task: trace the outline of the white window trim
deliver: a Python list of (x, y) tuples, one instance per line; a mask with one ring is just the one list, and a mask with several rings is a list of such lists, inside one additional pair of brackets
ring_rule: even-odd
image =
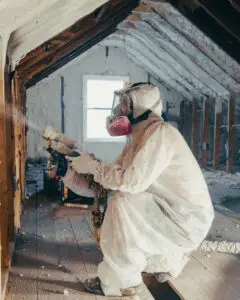
[(115, 143), (124, 143), (125, 141), (125, 135), (121, 138), (117, 139), (115, 139), (109, 136), (109, 138), (88, 138), (87, 135), (87, 109), (88, 111), (87, 102), (87, 82), (89, 79), (94, 80), (114, 80), (112, 81), (119, 80), (130, 81), (130, 77), (128, 76), (118, 76), (98, 75), (84, 75), (83, 78), (83, 121), (82, 125), (83, 131), (83, 139), (84, 143), (106, 142)]

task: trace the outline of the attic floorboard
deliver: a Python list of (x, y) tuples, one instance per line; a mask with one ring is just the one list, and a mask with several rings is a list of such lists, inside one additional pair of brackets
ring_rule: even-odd
[[(92, 231), (91, 217), (89, 211), (76, 208), (60, 208), (57, 201), (40, 194), (32, 198), (22, 216), (22, 233), (17, 235), (15, 252), (13, 256), (7, 289), (7, 300), (43, 300), (47, 299), (54, 300), (68, 299), (95, 300), (105, 299), (108, 297), (97, 297), (84, 292), (81, 282), (87, 278), (96, 276), (98, 263), (102, 260), (102, 254), (97, 250)], [(169, 300), (240, 300), (240, 265), (238, 256), (215, 253), (209, 255), (205, 253), (194, 253), (190, 261), (179, 278), (165, 284), (158, 283), (153, 276), (145, 276), (144, 281), (153, 296), (149, 295), (146, 299)], [(215, 232), (220, 232), (222, 238), (233, 240), (233, 234), (238, 240), (239, 234), (236, 217), (232, 218), (217, 211), (215, 220), (209, 238), (214, 236)], [(113, 297), (108, 299), (116, 300), (121, 298)]]
[[(240, 255), (235, 255), (224, 253), (219, 253), (215, 252), (211, 253), (195, 252), (192, 255), (191, 259), (184, 269), (181, 275), (176, 280), (171, 280), (170, 284), (182, 296), (184, 300), (240, 300)], [(240, 242), (240, 232), (239, 228), (240, 224), (240, 214), (238, 213), (227, 210), (224, 207), (218, 206), (215, 212), (215, 218), (211, 229), (208, 236), (208, 240), (223, 240)]]
[[(21, 233), (17, 235), (16, 242), (16, 246), (9, 275), (9, 279), (7, 290), (6, 299), (11, 300), (43, 300), (47, 299), (54, 300), (69, 299), (94, 300), (107, 299), (107, 297), (97, 297), (84, 291), (82, 281), (97, 274), (97, 265), (102, 259), (101, 253), (97, 250), (89, 220), (90, 212), (77, 209), (59, 209), (58, 202), (47, 197), (42, 194), (40, 194), (31, 199), (22, 216), (22, 228)], [(146, 300), (154, 299), (148, 291), (149, 295)], [(114, 300), (121, 299), (117, 297), (111, 297), (110, 299)], [(146, 289), (145, 285), (142, 286)]]
[[(81, 281), (89, 277), (90, 274), (87, 271), (92, 263), (87, 260), (83, 260), (82, 252), (87, 246), (94, 247), (94, 240), (89, 241), (88, 246), (85, 242), (79, 246), (72, 226), (68, 217), (60, 218), (55, 218), (55, 210), (56, 202), (51, 202), (50, 199), (41, 194), (32, 199), (32, 203), (27, 209), (22, 217), (22, 233), (17, 236), (16, 245), (10, 272), (6, 298), (10, 300), (16, 299), (19, 300), (27, 299), (36, 300), (50, 299), (54, 300), (69, 299), (96, 300), (96, 297), (85, 292), (82, 287)], [(89, 235), (89, 232), (84, 233), (85, 227), (81, 229), (83, 237)], [(84, 222), (84, 216), (80, 216), (80, 222)]]

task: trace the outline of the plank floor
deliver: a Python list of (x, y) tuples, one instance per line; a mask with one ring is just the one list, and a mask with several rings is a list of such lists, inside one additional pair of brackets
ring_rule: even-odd
[[(97, 250), (91, 227), (90, 212), (74, 208), (61, 208), (56, 200), (51, 201), (45, 196), (40, 194), (30, 200), (22, 215), (22, 228), (16, 239), (16, 246), (9, 275), (9, 279), (7, 288), (6, 299), (11, 300), (58, 300), (69, 299), (94, 300), (107, 299), (107, 297), (95, 296), (85, 292), (82, 285), (82, 281), (97, 274), (97, 266), (102, 259), (101, 253)], [(150, 300), (154, 299), (144, 284), (143, 286), (149, 295), (145, 300)], [(111, 297), (112, 300), (123, 299), (118, 297)]]
[[(22, 216), (22, 231), (16, 237), (16, 248), (13, 256), (6, 296), (6, 300), (60, 300), (67, 299), (96, 300), (107, 299), (107, 297), (98, 297), (85, 292), (82, 285), (82, 281), (90, 277), (96, 276), (97, 266), (102, 259), (101, 253), (97, 250), (92, 231), (90, 212), (74, 208), (60, 208), (58, 201), (50, 199), (42, 194), (39, 194), (29, 201)], [(160, 300), (240, 300), (240, 262), (238, 256), (215, 253), (210, 254), (194, 252), (192, 258), (179, 278), (164, 284), (160, 284), (151, 276), (144, 277), (144, 281), (151, 293), (145, 300), (155, 299)], [(237, 217), (232, 218), (217, 211), (213, 226), (208, 238), (221, 238), (239, 241), (240, 234)], [(108, 297), (113, 300), (122, 299), (117, 297)]]
[(100, 252), (96, 249), (95, 242), (91, 230), (85, 217), (89, 212), (78, 210), (78, 217), (69, 218), (65, 215), (56, 217), (56, 201), (50, 202), (48, 198), (40, 194), (34, 198), (22, 216), (22, 232), (17, 236), (16, 243), (16, 248), (13, 257), (9, 278), (6, 299), (11, 300), (18, 300), (27, 299), (31, 300), (58, 299), (70, 299), (95, 300), (98, 298), (89, 294), (84, 291), (81, 282), (87, 278), (96, 275), (97, 265), (102, 259)]
[[(170, 283), (175, 290), (181, 295), (184, 300), (240, 300), (240, 255), (234, 255), (214, 252), (212, 253), (194, 252), (189, 263), (187, 264), (179, 278), (170, 281)], [(236, 209), (233, 213), (220, 206), (216, 208), (214, 221), (208, 236), (208, 240), (223, 240), (240, 242), (240, 213)]]

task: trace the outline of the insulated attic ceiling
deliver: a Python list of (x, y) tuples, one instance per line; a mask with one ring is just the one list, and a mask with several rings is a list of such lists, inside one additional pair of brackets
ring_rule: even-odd
[[(142, 67), (151, 75), (167, 87), (176, 91), (189, 101), (207, 96), (213, 99), (229, 100), (230, 93), (240, 93), (240, 66), (236, 58), (237, 49), (229, 49), (230, 55), (227, 50), (229, 46), (224, 40), (231, 40), (233, 45), (238, 45), (238, 32), (232, 24), (228, 24), (226, 35), (222, 36), (222, 40), (217, 43), (211, 35), (212, 31), (206, 34), (207, 30), (197, 19), (196, 15), (189, 13), (188, 19), (185, 13), (186, 9), (193, 11), (202, 7), (203, 2), (210, 3), (206, 0), (182, 0), (180, 5), (173, 0), (171, 4), (165, 1), (123, 1), (63, 0), (39, 1), (35, 0), (11, 1), (0, 0), (0, 29), (5, 40), (9, 38), (8, 53), (13, 68), (17, 65), (25, 71), (26, 79), (30, 86), (48, 75), (55, 70), (101, 41), (101, 45), (118, 47), (124, 51), (129, 58)], [(43, 55), (39, 46), (49, 40), (50, 50)], [(110, 34), (111, 20), (119, 23), (117, 30), (113, 29), (114, 33)], [(60, 56), (62, 49), (67, 43), (73, 45), (69, 51)], [(217, 30), (222, 30), (223, 23), (219, 24), (219, 19), (215, 23), (216, 14), (212, 18)], [(234, 8), (234, 17), (238, 7), (235, 2), (231, 2)], [(101, 27), (96, 20), (98, 18), (102, 20)], [(229, 2), (229, 0), (216, 0), (222, 2)], [(103, 28), (100, 36), (98, 29)], [(93, 13), (99, 7), (98, 14)], [(45, 56), (45, 61), (41, 58)], [(110, 15), (115, 12), (114, 16)]]

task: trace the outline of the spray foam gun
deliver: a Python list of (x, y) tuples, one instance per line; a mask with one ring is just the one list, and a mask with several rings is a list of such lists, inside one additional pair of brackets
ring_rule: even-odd
[[(44, 147), (47, 152), (51, 154), (51, 164), (58, 169), (57, 174), (60, 176), (65, 176), (68, 166), (68, 162), (64, 155), (66, 155), (75, 157), (80, 156), (80, 152), (79, 148), (76, 143), (76, 141), (68, 137), (49, 126), (44, 130), (43, 136), (44, 142)], [(100, 184), (95, 182), (93, 175), (89, 174), (83, 174), (83, 175), (88, 183), (89, 189), (93, 190), (94, 194), (94, 202), (92, 208), (92, 221), (94, 228), (94, 235), (97, 242), (98, 249), (100, 247), (100, 229), (103, 222), (104, 217), (107, 206), (107, 190), (103, 188)], [(101, 204), (103, 205), (103, 209), (100, 208)]]

